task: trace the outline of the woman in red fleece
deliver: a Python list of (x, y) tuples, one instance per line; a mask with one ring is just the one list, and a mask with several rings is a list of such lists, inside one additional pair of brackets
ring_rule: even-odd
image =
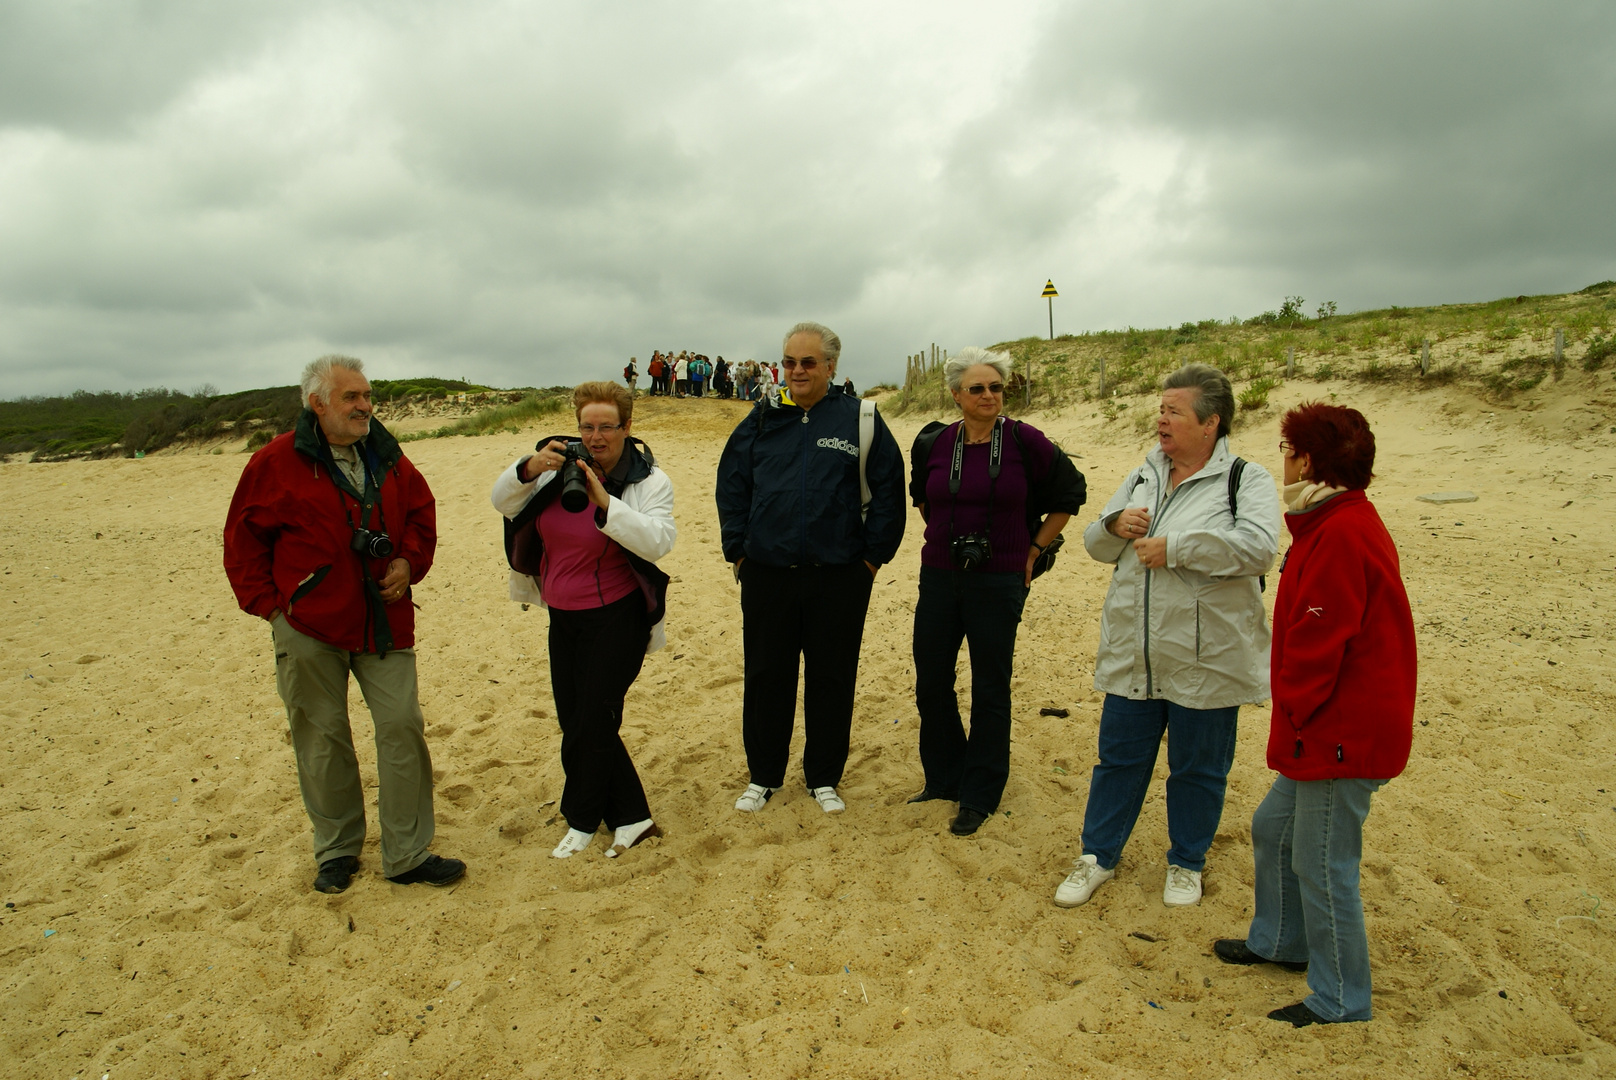
[(1283, 561), (1274, 612), (1271, 669), (1273, 704), (1267, 764), (1280, 774), (1252, 819), (1256, 910), (1246, 939), (1214, 942), (1219, 959), (1236, 964), (1270, 963), (1307, 973), (1310, 996), (1269, 1016), (1295, 1025), (1366, 1020), (1371, 1016), (1369, 956), (1359, 886), (1362, 831), (1372, 793), (1404, 769), (1410, 752), (1416, 683), (1416, 647), (1411, 614), (1394, 543), (1364, 491), (1372, 477), (1375, 441), (1364, 416), (1355, 409), (1315, 403), (1292, 408), (1281, 421), (1287, 526), (1294, 540)]

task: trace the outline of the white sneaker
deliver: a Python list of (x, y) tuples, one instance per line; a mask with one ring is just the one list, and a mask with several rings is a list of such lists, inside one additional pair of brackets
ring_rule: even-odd
[(1084, 854), (1076, 862), (1076, 867), (1056, 890), (1054, 901), (1057, 906), (1069, 908), (1079, 906), (1088, 901), (1097, 888), (1114, 877), (1115, 869), (1103, 869), (1098, 866), (1097, 857), (1091, 854)]
[(570, 828), (566, 834), (552, 851), (552, 857), (560, 859), (567, 858), (588, 848), (593, 838), (593, 834)]
[(1197, 903), (1202, 898), (1202, 872), (1195, 871), (1170, 863), (1167, 868), (1166, 881), (1163, 894), (1163, 903), (1168, 906), (1189, 906)]
[(774, 793), (774, 789), (750, 782), (747, 788), (735, 803), (735, 810), (752, 813), (760, 810)]
[(833, 785), (811, 789), (811, 793), (824, 811), (828, 813), (845, 811), (845, 803), (837, 793)]

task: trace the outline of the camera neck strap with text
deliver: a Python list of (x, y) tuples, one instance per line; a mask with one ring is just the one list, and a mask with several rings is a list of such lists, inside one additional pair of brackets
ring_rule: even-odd
[[(949, 536), (951, 545), (954, 538), (955, 510), (962, 479), (965, 439), (965, 425), (961, 420), (952, 454), (949, 482), (950, 503), (949, 520)], [(986, 531), (991, 531), (996, 484), (1002, 465), (1003, 433), (1005, 420), (1002, 416), (996, 419), (990, 437), (988, 515)]]

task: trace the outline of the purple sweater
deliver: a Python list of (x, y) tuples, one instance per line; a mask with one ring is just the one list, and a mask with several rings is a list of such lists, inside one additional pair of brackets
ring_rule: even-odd
[[(950, 469), (959, 426), (956, 422), (938, 435), (930, 454), (926, 490), (928, 520), (924, 535), (922, 565), (953, 570), (950, 548), (950, 511), (952, 507), (953, 533), (956, 537), (987, 530), (993, 552), (982, 571), (1024, 573), (1031, 539), (1027, 529), (1026, 510), (1029, 477), (1040, 481), (1052, 466), (1055, 450), (1048, 438), (1033, 426), (1007, 419), (1002, 441), (1000, 474), (995, 485), (989, 477), (990, 443), (965, 445), (958, 497), (949, 494)], [(1010, 429), (1019, 428), (1020, 444)], [(990, 486), (992, 490), (991, 524), (989, 502)]]

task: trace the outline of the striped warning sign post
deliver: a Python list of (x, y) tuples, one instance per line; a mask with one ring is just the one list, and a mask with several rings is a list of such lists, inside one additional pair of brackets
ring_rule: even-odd
[(1048, 279), (1044, 288), (1041, 294), (1047, 301), (1049, 308), (1049, 323), (1050, 341), (1054, 340), (1053, 328), (1052, 305), (1052, 299), (1059, 294), (1053, 285), (1052, 279)]

